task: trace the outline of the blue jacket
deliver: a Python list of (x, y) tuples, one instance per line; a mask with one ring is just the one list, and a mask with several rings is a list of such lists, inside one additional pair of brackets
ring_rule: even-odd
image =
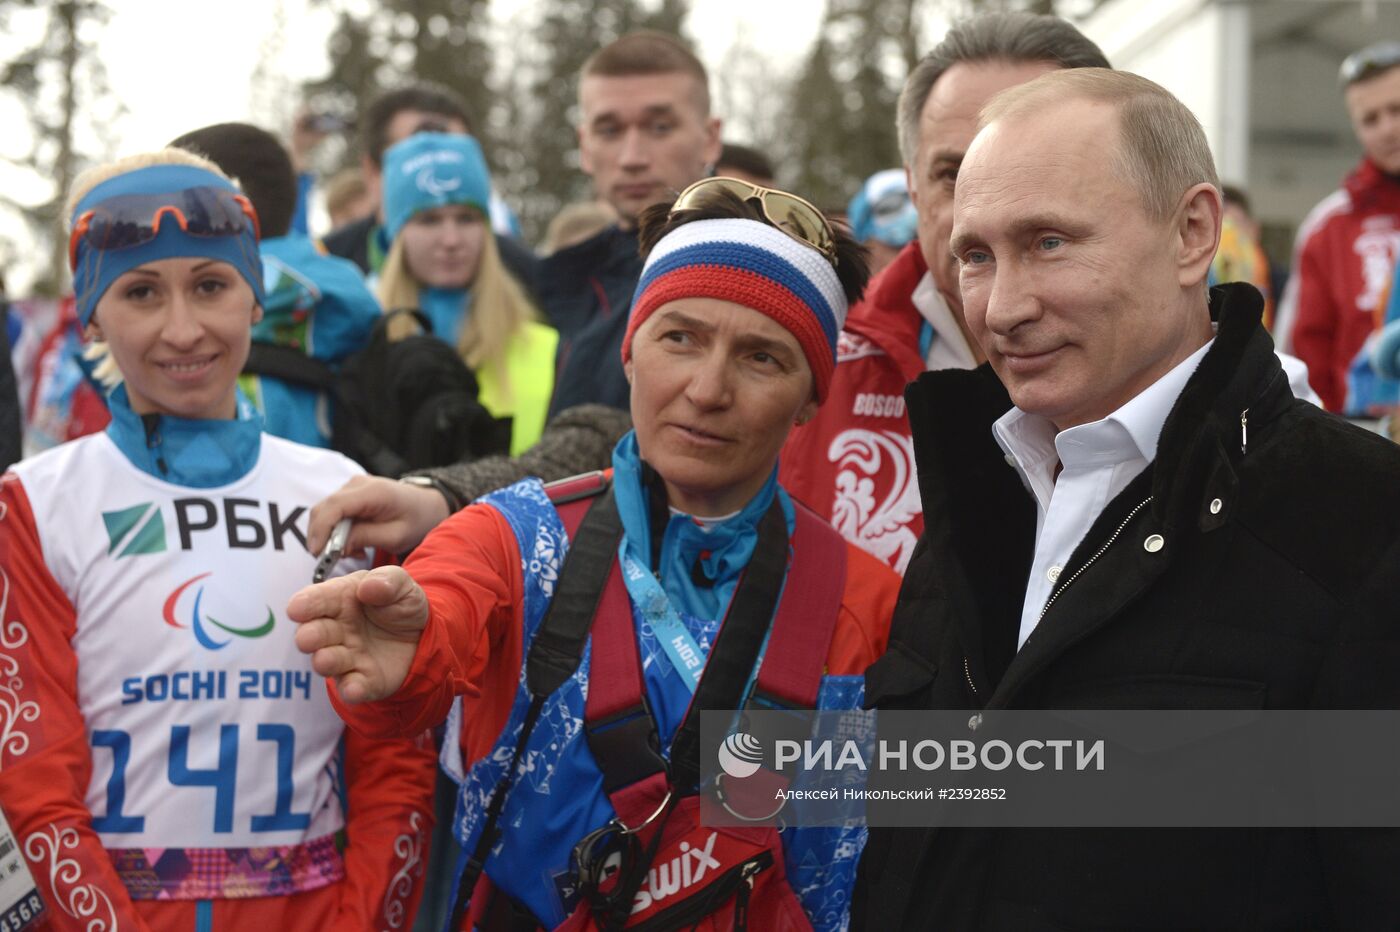
[[(334, 367), (364, 346), (381, 312), (377, 302), (354, 263), (321, 253), (310, 238), (296, 234), (262, 240), (261, 249), (265, 273), (266, 304), (262, 321), (253, 328), (253, 341), (290, 346)], [(327, 399), (316, 391), (269, 377), (245, 375), (239, 384), (262, 413), (268, 433), (305, 444), (324, 448), (330, 445), (330, 419)]]

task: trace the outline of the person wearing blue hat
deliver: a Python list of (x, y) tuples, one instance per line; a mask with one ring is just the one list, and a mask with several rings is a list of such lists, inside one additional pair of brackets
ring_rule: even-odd
[(264, 434), (261, 417), (236, 385), (266, 300), (256, 211), (241, 190), (208, 161), (177, 148), (97, 168), (79, 177), (70, 205), (75, 302), (87, 338), (99, 342), (112, 418), (107, 429), (18, 463), (0, 481), (0, 806), (23, 859), (8, 875), (55, 929), (357, 929), (401, 926), (420, 896), (416, 878), (431, 824), (432, 750), (426, 740), (369, 741), (346, 731), (293, 641), (284, 606), (318, 566), (305, 541), (306, 513), (324, 494), (362, 471), (345, 457)]
[[(258, 244), (264, 269), (263, 319), (253, 328), (253, 349), (239, 385), (262, 414), (266, 432), (312, 446), (341, 449), (333, 428), (336, 413), (330, 395), (313, 381), (317, 373), (336, 371), (367, 343), (382, 312), (359, 270), (351, 261), (322, 253), (308, 236), (296, 232), (292, 219), (297, 200), (297, 178), (289, 154), (276, 136), (252, 124), (234, 122), (209, 125), (181, 135), (170, 145), (207, 157), (238, 182), (258, 215), (262, 236)], [(307, 374), (299, 381), (282, 370)], [(301, 356), (315, 361), (303, 366)]]
[(901, 169), (888, 169), (876, 173), (869, 177), (849, 203), (847, 215), (854, 237), (866, 247), (870, 255), (872, 274), (876, 274), (891, 262), (906, 245), (914, 240), (917, 230), (917, 211), (910, 197), (905, 172)]
[[(454, 345), (481, 385), (478, 400), (495, 418), (512, 418), (511, 453), (517, 455), (536, 443), (542, 433), (552, 390), (558, 332), (545, 325), (519, 282), (506, 270), (489, 229), (490, 175), (479, 144), (472, 137), (425, 131), (391, 146), (384, 155), (383, 196), (386, 229), (392, 243), (376, 284), (384, 311), (414, 307), (426, 314), (436, 336)], [(391, 339), (411, 333), (413, 322), (402, 316), (391, 324)]]

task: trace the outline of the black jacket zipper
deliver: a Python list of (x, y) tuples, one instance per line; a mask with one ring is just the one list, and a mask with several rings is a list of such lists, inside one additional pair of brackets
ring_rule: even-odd
[(1061, 585), (1057, 586), (1050, 596), (1038, 617), (1037, 621), (1043, 620), (1045, 614), (1061, 593), (1106, 552), (1121, 534), (1131, 520), (1147, 505), (1153, 500), (1153, 496), (1149, 496), (1145, 500), (1138, 504), (1128, 515), (1099, 550), (1081, 566)]
[(141, 416), (146, 442), (146, 446), (154, 452), (156, 464), (163, 476), (168, 475), (168, 467), (164, 458), (161, 446), (162, 440), (159, 430), (160, 414), (156, 413), (148, 413)]
[[(1060, 585), (1055, 588), (1039, 615), (1037, 621), (1043, 620), (1046, 613), (1062, 592), (1106, 552), (1118, 538), (1131, 520), (1146, 506), (1153, 500), (1153, 496), (1149, 496), (1129, 513), (1099, 550), (1092, 556)], [(963, 666), (966, 681), (974, 696), (981, 695), (971, 676), (969, 659), (965, 655)]]

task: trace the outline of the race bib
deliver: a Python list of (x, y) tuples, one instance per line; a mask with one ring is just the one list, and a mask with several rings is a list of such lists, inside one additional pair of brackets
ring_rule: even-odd
[(0, 812), (0, 932), (18, 932), (36, 924), (46, 915), (46, 908), (2, 810)]

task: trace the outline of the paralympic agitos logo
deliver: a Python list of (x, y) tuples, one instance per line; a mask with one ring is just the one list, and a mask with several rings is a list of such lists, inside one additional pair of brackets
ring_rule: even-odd
[[(259, 625), (240, 628), (221, 622), (204, 611), (205, 586), (201, 585), (194, 589), (192, 596), (186, 596), (189, 589), (213, 574), (206, 572), (187, 580), (170, 593), (163, 605), (162, 616), (165, 624), (178, 629), (191, 628), (199, 644), (208, 650), (219, 650), (232, 643), (231, 639), (216, 640), (209, 626), (236, 637), (254, 639), (263, 637), (271, 633), (275, 625), (275, 616), (271, 608), (267, 607), (267, 618)], [(190, 618), (189, 624), (183, 624), (176, 615)]]

